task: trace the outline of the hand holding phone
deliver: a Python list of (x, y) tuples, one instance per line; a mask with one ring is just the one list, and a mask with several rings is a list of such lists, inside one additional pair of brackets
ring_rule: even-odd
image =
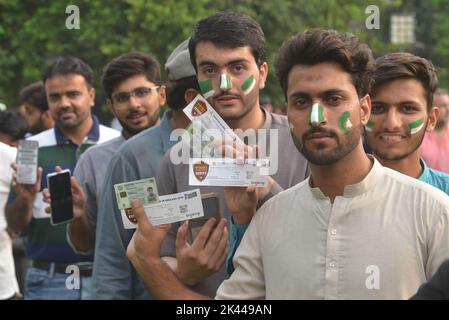
[(73, 218), (73, 207), (71, 186), (70, 177), (70, 170), (67, 169), (62, 171), (58, 172), (51, 173), (47, 175), (47, 183), (48, 187), (51, 197), (51, 223), (54, 225), (68, 221)]
[(218, 193), (210, 193), (206, 194), (202, 194), (202, 201), (204, 212), (204, 216), (196, 219), (189, 220), (189, 240), (192, 244), (201, 229), (208, 220), (213, 217), (217, 220), (215, 226), (219, 223), (222, 216), (220, 212), (220, 208), (219, 197)]

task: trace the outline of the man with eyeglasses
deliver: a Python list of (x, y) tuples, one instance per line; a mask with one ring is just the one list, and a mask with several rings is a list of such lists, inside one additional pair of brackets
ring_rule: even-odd
[(126, 256), (126, 248), (135, 230), (124, 228), (120, 211), (117, 205), (113, 185), (118, 183), (143, 179), (157, 176), (159, 164), (163, 156), (177, 141), (169, 140), (173, 130), (187, 127), (189, 120), (181, 110), (199, 93), (199, 86), (195, 72), (191, 63), (187, 45), (189, 40), (185, 40), (175, 48), (168, 58), (165, 67), (168, 78), (166, 85), (166, 97), (168, 109), (164, 114), (159, 125), (145, 130), (122, 145), (111, 159), (104, 175), (104, 180), (98, 201), (98, 210), (93, 280), (93, 299), (148, 299), (152, 297), (142, 282)]
[[(142, 131), (160, 123), (160, 106), (165, 104), (165, 86), (161, 85), (160, 63), (150, 55), (139, 52), (129, 52), (114, 59), (107, 64), (103, 71), (102, 81), (107, 98), (107, 106), (123, 127), (121, 136), (90, 149), (81, 156), (74, 173), (75, 178), (72, 182), (74, 205), (74, 218), (69, 224), (67, 229), (68, 239), (75, 251), (81, 254), (89, 254), (93, 252), (95, 245), (95, 233), (98, 207), (97, 202), (98, 197), (108, 164), (111, 159), (120, 146), (128, 139)], [(44, 193), (46, 199), (50, 198), (47, 189)]]

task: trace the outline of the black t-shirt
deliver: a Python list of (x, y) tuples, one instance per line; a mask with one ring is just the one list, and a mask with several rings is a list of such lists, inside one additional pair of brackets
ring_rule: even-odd
[(429, 281), (421, 286), (418, 291), (411, 299), (414, 300), (449, 300), (449, 259), (441, 265), (437, 271)]

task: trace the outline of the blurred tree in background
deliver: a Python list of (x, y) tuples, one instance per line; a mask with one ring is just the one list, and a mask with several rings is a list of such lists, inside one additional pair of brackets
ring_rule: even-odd
[[(90, 64), (94, 70), (97, 93), (97, 107), (95, 111), (105, 121), (109, 116), (104, 109), (104, 96), (100, 83), (100, 76), (103, 67), (111, 58), (131, 50), (137, 50), (152, 53), (163, 65), (169, 53), (183, 40), (188, 37), (197, 21), (217, 11), (228, 9), (245, 13), (253, 17), (261, 24), (267, 39), (270, 71), (267, 86), (262, 95), (269, 96), (276, 105), (283, 104), (284, 99), (275, 76), (273, 61), (282, 42), (297, 32), (316, 27), (333, 28), (354, 33), (369, 44), (376, 56), (393, 51), (409, 51), (430, 59), (440, 68), (440, 77), (442, 84), (449, 85), (449, 0), (321, 0), (317, 1), (297, 0), (264, 1), (258, 0), (196, 0), (192, 1), (176, 0), (157, 1), (153, 0), (97, 1), (80, 0), (68, 3), (61, 1), (52, 2), (41, 0), (0, 0), (0, 101), (11, 107), (17, 106), (16, 96), (20, 88), (40, 78), (43, 67), (56, 56), (68, 54), (80, 57)], [(391, 13), (414, 13), (416, 22), (416, 42), (407, 46), (396, 46), (389, 42), (390, 29), (389, 22)], [(68, 30), (65, 25), (67, 17), (66, 7), (73, 4), (80, 8), (80, 29)], [(364, 24), (369, 15), (364, 11), (371, 4), (380, 8), (380, 29), (368, 30)]]

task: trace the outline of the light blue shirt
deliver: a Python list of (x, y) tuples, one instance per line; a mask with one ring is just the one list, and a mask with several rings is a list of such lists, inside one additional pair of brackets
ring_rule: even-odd
[(429, 184), (441, 190), (447, 194), (449, 195), (449, 174), (444, 173), (440, 171), (428, 167), (423, 159), (421, 159), (421, 165), (423, 169), (423, 172), (419, 178), (419, 180), (420, 180)]
[(117, 206), (113, 185), (119, 183), (147, 178), (156, 177), (159, 169), (160, 161), (164, 154), (178, 141), (169, 141), (172, 130), (170, 123), (171, 111), (167, 111), (164, 115), (160, 125), (147, 129), (123, 143), (110, 162), (106, 171), (98, 202), (98, 211), (93, 278), (93, 299), (151, 299), (151, 296), (127, 257), (126, 252), (128, 244), (134, 233), (135, 229), (124, 229), (120, 211)]

